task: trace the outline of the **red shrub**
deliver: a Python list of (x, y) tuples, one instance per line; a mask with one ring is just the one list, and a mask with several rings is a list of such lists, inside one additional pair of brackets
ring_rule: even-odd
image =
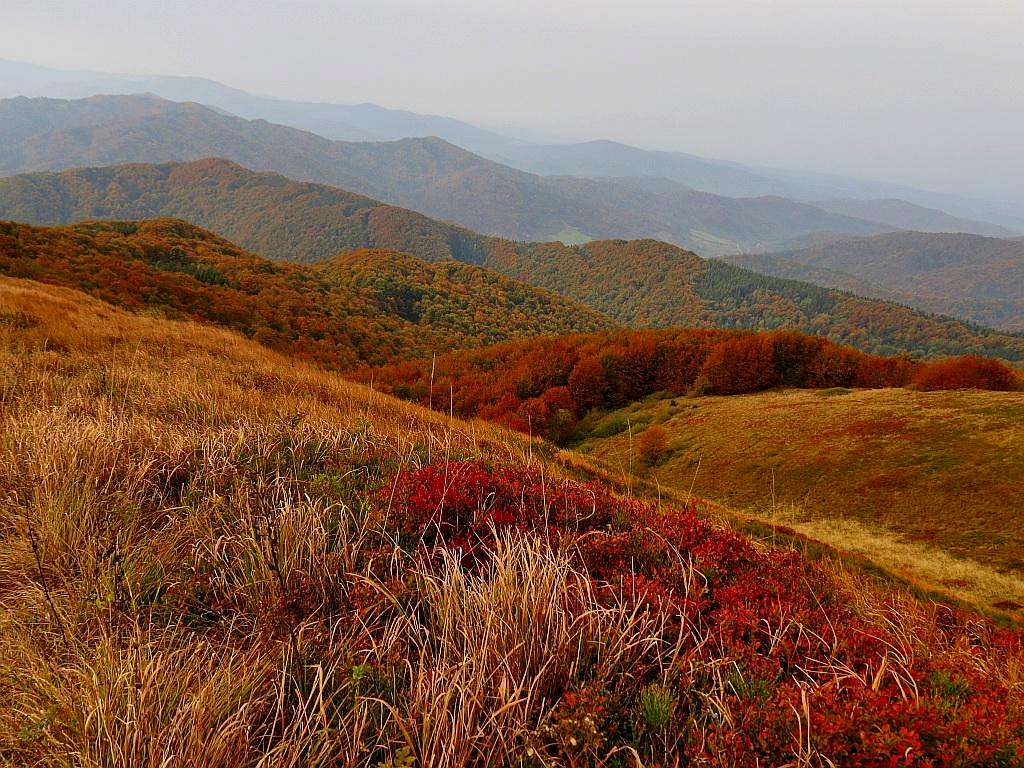
[[(813, 750), (838, 765), (860, 768), (1021, 765), (1024, 758), (1024, 713), (1003, 681), (950, 654), (969, 622), (974, 642), (981, 643), (977, 620), (948, 610), (930, 625), (929, 652), (906, 661), (916, 696), (892, 674), (873, 677), (903, 638), (890, 636), (885, 624), (869, 624), (832, 576), (804, 560), (796, 551), (760, 550), (734, 532), (712, 526), (689, 509), (667, 509), (615, 495), (602, 486), (546, 479), (536, 471), (465, 463), (432, 465), (398, 475), (381, 496), (392, 501), (392, 519), (401, 533), (424, 543), (458, 548), (467, 567), (477, 567), (489, 556), (493, 529), (513, 528), (575, 538), (581, 563), (601, 596), (633, 604), (637, 610), (663, 612), (669, 633), (686, 619), (700, 632), (677, 636), (688, 662), (671, 680), (680, 715), (697, 719), (698, 726), (681, 719), (678, 751), (661, 764), (756, 766), (793, 764), (795, 749)], [(579, 719), (589, 716), (611, 748), (645, 737), (624, 720), (636, 703), (612, 686), (583, 694), (586, 681), (569, 679), (553, 694), (559, 716), (533, 749), (554, 751), (580, 744)], [(699, 692), (706, 687), (721, 689), (709, 670), (725, 678), (724, 695), (731, 714), (726, 718), (709, 716)], [(1020, 633), (992, 630), (988, 647), (1020, 653)]]
[(664, 427), (657, 425), (650, 425), (637, 437), (637, 455), (640, 461), (649, 465), (657, 463), (664, 455), (668, 448), (668, 434)]
[(998, 360), (969, 355), (958, 358), (952, 358), (923, 364), (914, 377), (912, 383), (916, 388), (927, 391), (939, 390), (980, 389), (1002, 391), (1011, 391), (1019, 388), (1017, 377), (1013, 370)]
[(710, 391), (719, 394), (737, 394), (754, 392), (770, 388), (781, 382), (775, 367), (774, 354), (770, 340), (758, 335), (749, 335), (732, 340), (720, 342), (712, 348), (700, 371), (700, 377), (706, 381)]

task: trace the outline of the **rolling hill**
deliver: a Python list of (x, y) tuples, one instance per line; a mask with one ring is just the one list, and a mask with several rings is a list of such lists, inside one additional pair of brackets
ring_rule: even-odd
[(1019, 240), (990, 238), (964, 234), (937, 234), (914, 232), (899, 232), (864, 238), (845, 239), (800, 250), (763, 255), (727, 256), (726, 261), (760, 272), (808, 281), (899, 301), (924, 310), (958, 317), (974, 322), (1015, 332), (1024, 332), (1024, 245)]
[(906, 352), (927, 355), (975, 353), (1024, 360), (1024, 338), (974, 327), (951, 319), (923, 314), (899, 305), (758, 274), (715, 260), (705, 260), (678, 247), (654, 241), (600, 241), (570, 248), (560, 243), (530, 243), (491, 238), (334, 188), (296, 182), (275, 175), (254, 173), (226, 161), (207, 160), (190, 163), (74, 170), (57, 174), (36, 174), (0, 179), (0, 217), (43, 223), (69, 223), (82, 218), (182, 217), (244, 246), (277, 258), (312, 261), (342, 250), (380, 247), (405, 251), (425, 260), (455, 259), (481, 266), (589, 305), (623, 325), (771, 328), (790, 327), (883, 354)]
[(890, 578), (871, 577), (830, 549), (813, 562), (795, 547), (748, 540), (724, 524), (712, 506), (663, 493), (659, 499), (624, 495), (583, 460), (488, 426), (430, 413), (275, 353), (226, 330), (121, 311), (75, 291), (0, 276), (0, 388), (4, 425), (0, 454), (3, 603), (0, 644), (7, 674), (0, 689), (0, 750), (17, 765), (62, 764), (72, 755), (91, 765), (201, 764), (213, 768), (258, 764), (488, 766), (596, 764), (619, 754), (642, 755), (643, 764), (781, 765), (798, 760), (856, 768), (891, 764), (1011, 765), (1024, 750), (1020, 688), (1021, 634), (966, 611), (915, 598)]
[(611, 326), (611, 321), (590, 309), (475, 266), (451, 262), (433, 264), (393, 251), (357, 250), (308, 266), (273, 261), (251, 254), (208, 232), (181, 221), (163, 219), (138, 222), (86, 223), (67, 228), (43, 228), (0, 222), (0, 273), (78, 288), (107, 301), (136, 310), (159, 310), (171, 316), (201, 320), (242, 332), (275, 349), (334, 368), (347, 370), (361, 364), (426, 355), (463, 346), (482, 345), (524, 334), (552, 334)]
[[(878, 390), (790, 390), (730, 397), (656, 398), (593, 416), (580, 425), (578, 449), (618, 471), (641, 467), (662, 486), (693, 492), (764, 521), (785, 525), (815, 539), (859, 553), (936, 590), (953, 592), (986, 609), (1024, 616), (1024, 536), (1020, 518), (1024, 503), (1024, 454), (1011, 448), (1024, 440), (1024, 394), (1017, 392), (918, 392), (902, 389)], [(648, 429), (661, 435), (657, 454), (642, 458), (636, 449)]]
[(887, 226), (826, 212), (807, 204), (773, 198), (735, 199), (700, 193), (680, 185), (640, 179), (580, 179), (538, 176), (501, 165), (433, 137), (389, 142), (341, 142), (261, 120), (246, 120), (192, 103), (176, 103), (149, 96), (105, 96), (73, 101), (18, 98), (0, 101), (0, 173), (9, 174), (121, 163), (154, 163), (220, 156), (254, 169), (278, 172), (295, 179), (327, 183), (460, 224), (483, 233), (518, 239), (547, 240), (562, 238), (658, 237), (711, 254), (784, 247), (795, 239), (821, 231), (859, 235), (887, 231)]

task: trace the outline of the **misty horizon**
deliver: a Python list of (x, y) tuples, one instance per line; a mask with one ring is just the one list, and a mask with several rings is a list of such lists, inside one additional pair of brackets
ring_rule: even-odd
[(832, 173), (996, 200), (1024, 202), (1024, 104), (1013, 81), (1024, 68), (1024, 9), (997, 2), (811, 3), (795, 0), (773, 3), (648, 3), (628, 10), (609, 4), (562, 3), (554, 7), (532, 2), (474, 7), (470, 3), (356, 2), (341, 8), (324, 0), (241, 8), (227, 1), (199, 6), (188, 0), (165, 4), (108, 0), (99, 7), (76, 0), (60, 3), (13, 0), (0, 33), (2, 57), (56, 68), (136, 75), (171, 75), (207, 78), (248, 92), (283, 99), (349, 104), (367, 103), (460, 119), (480, 126), (544, 140), (587, 141), (601, 139), (765, 167)]

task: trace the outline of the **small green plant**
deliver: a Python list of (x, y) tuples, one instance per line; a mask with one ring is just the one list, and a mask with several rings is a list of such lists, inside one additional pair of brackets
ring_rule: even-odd
[(391, 758), (379, 763), (377, 768), (413, 768), (415, 765), (415, 758), (411, 749), (407, 745), (398, 749)]
[(954, 676), (947, 671), (942, 669), (933, 671), (929, 677), (929, 682), (938, 696), (948, 708), (954, 709), (962, 704), (971, 693), (970, 685), (965, 681)]
[(766, 701), (771, 698), (773, 690), (771, 683), (766, 680), (754, 677), (745, 677), (738, 668), (732, 671), (727, 679), (727, 683), (737, 697), (742, 700), (753, 701)]
[(656, 683), (648, 686), (641, 692), (639, 702), (641, 716), (648, 727), (654, 731), (661, 731), (665, 729), (671, 720), (675, 707), (676, 702), (674, 696), (665, 686)]

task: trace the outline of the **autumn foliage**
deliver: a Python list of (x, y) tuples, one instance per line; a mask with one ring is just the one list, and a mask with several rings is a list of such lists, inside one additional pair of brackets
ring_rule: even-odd
[(625, 331), (530, 340), (442, 356), (433, 364), (407, 362), (377, 370), (374, 380), (389, 392), (467, 416), (476, 416), (557, 440), (570, 433), (573, 425), (591, 410), (617, 408), (655, 393), (681, 395), (689, 392), (730, 395), (760, 391), (778, 386), (804, 388), (864, 387), (871, 388), (916, 386), (926, 389), (960, 388), (1015, 389), (1016, 373), (999, 361), (976, 358), (922, 363), (903, 357), (879, 357), (794, 331), (762, 333), (684, 329)]
[(964, 356), (929, 363), (920, 367), (913, 379), (913, 384), (916, 388), (926, 391), (940, 390), (979, 389), (999, 391), (1009, 391), (1019, 388), (1019, 380), (1014, 371), (999, 361), (976, 356)]
[(653, 464), (663, 457), (668, 449), (668, 434), (664, 427), (656, 424), (647, 427), (637, 438), (637, 456), (640, 461), (649, 464)]
[(432, 263), (390, 250), (360, 250), (336, 256), (311, 266), (265, 259), (184, 221), (161, 219), (138, 222), (89, 222), (71, 227), (42, 228), (0, 221), (0, 273), (76, 288), (116, 305), (210, 323), (238, 331), (273, 349), (338, 370), (496, 342), (526, 336), (608, 328), (611, 322), (593, 310), (478, 267), (456, 262)]
[[(540, 533), (556, 544), (574, 544), (578, 564), (609, 603), (625, 598), (640, 610), (663, 617), (685, 661), (665, 674), (640, 678), (628, 686), (576, 680), (567, 686), (556, 708), (556, 721), (532, 747), (541, 757), (536, 764), (598, 765), (595, 756), (619, 744), (667, 761), (655, 764), (737, 766), (792, 765), (793, 754), (820, 755), (844, 767), (1019, 765), (1024, 758), (1024, 716), (1011, 689), (959, 662), (947, 643), (972, 620), (944, 609), (940, 624), (927, 627), (930, 654), (907, 655), (908, 638), (899, 634), (893, 619), (875, 623), (855, 607), (859, 599), (793, 551), (761, 550), (729, 530), (713, 526), (689, 508), (663, 508), (612, 494), (604, 486), (546, 479), (537, 471), (472, 462), (440, 463), (398, 474), (380, 494), (391, 505), (398, 531), (410, 545), (453, 550), (470, 571), (484, 570), (499, 537), (509, 532)], [(983, 643), (1013, 654), (1021, 640), (1015, 633), (994, 631)]]
[[(914, 598), (894, 584), (746, 537), (708, 517), (706, 507), (623, 496), (602, 480), (573, 480), (573, 467), (510, 432), (433, 415), (210, 326), (126, 312), (76, 291), (0, 277), (0, 378), (5, 439), (0, 441), (0, 523), (3, 527), (4, 619), (1, 625), (0, 752), (9, 765), (407, 767), (610, 768), (617, 766), (918, 768), (1019, 767), (1024, 759), (1021, 634), (971, 614)], [(530, 413), (573, 407), (571, 390), (556, 383), (575, 369), (549, 350), (533, 353), (531, 374), (513, 382), (513, 398), (542, 387)], [(622, 369), (656, 384), (658, 336), (620, 352)], [(679, 360), (692, 360), (716, 338), (677, 335)], [(603, 396), (635, 396), (628, 380), (602, 376)]]

